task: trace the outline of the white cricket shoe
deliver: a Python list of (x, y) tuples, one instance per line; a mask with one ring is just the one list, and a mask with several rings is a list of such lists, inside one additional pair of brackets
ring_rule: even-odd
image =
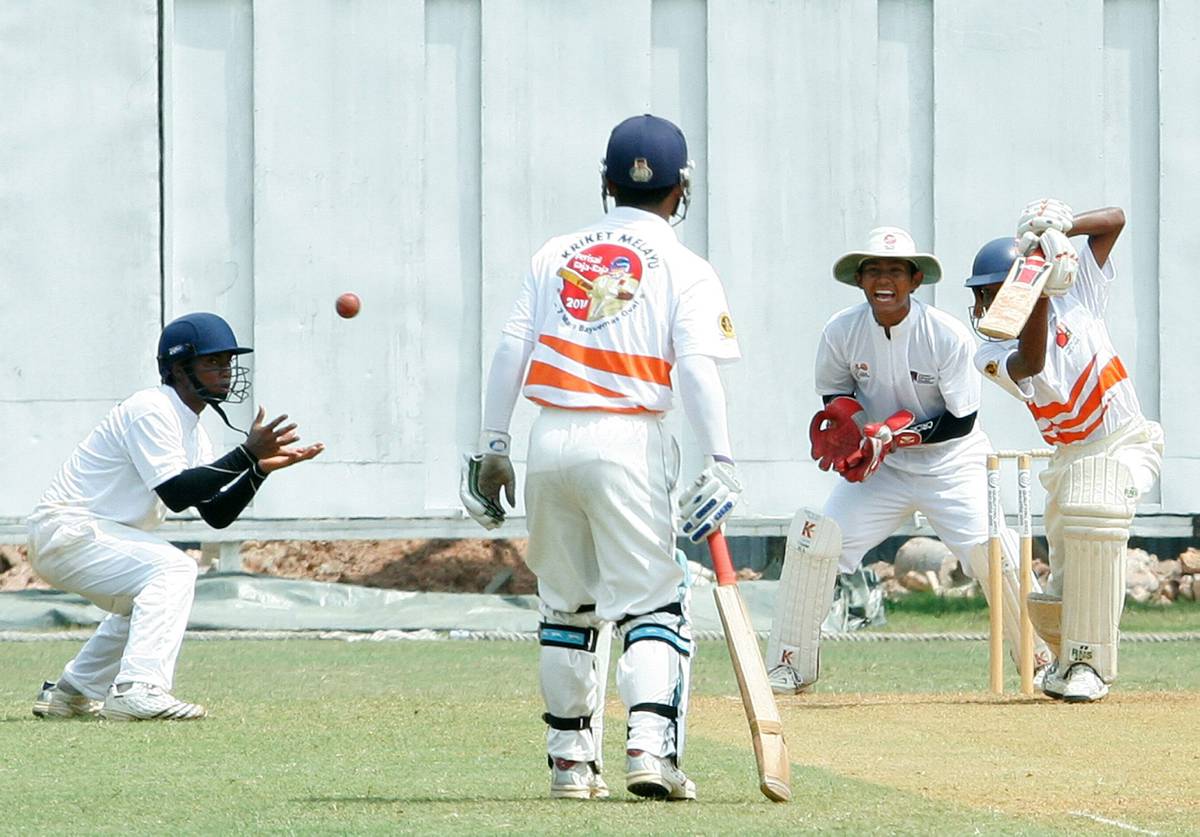
[(196, 720), (204, 718), (207, 714), (204, 706), (181, 701), (159, 686), (142, 683), (131, 683), (111, 687), (105, 699), (100, 714), (102, 718), (115, 721), (158, 720)]
[(1074, 703), (1087, 703), (1102, 700), (1108, 693), (1108, 687), (1095, 671), (1087, 664), (1077, 663), (1068, 670), (1066, 676), (1066, 682), (1062, 698), (1065, 702)]
[(626, 785), (629, 792), (641, 797), (674, 801), (696, 799), (696, 786), (670, 759), (656, 756), (640, 750), (630, 750), (628, 753)]
[(1066, 678), (1059, 672), (1059, 661), (1055, 660), (1044, 670), (1040, 687), (1045, 695), (1056, 700), (1062, 700), (1066, 686)]
[(575, 761), (558, 758), (550, 758), (551, 781), (550, 798), (576, 799), (603, 799), (609, 797), (610, 793), (606, 783), (589, 762)]
[(71, 718), (75, 717), (94, 718), (98, 717), (102, 705), (101, 701), (90, 699), (81, 694), (65, 692), (56, 682), (45, 681), (31, 710), (34, 716), (40, 718)]
[(775, 666), (768, 673), (769, 682), (773, 692), (777, 694), (786, 695), (800, 694), (811, 687), (812, 683), (804, 682), (794, 668), (784, 663)]

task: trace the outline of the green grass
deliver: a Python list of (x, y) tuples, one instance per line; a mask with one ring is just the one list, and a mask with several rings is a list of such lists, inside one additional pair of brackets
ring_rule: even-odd
[[(932, 593), (916, 592), (895, 601), (886, 602), (888, 624), (882, 630), (899, 633), (916, 632), (987, 632), (989, 616), (986, 602), (982, 596), (962, 597), (940, 597)], [(1121, 623), (1122, 631), (1154, 632), (1200, 631), (1200, 603), (1182, 600), (1170, 606), (1143, 605), (1130, 602), (1126, 605)]]
[[(38, 681), (54, 676), (79, 643), (58, 641), (0, 644), (3, 678), (0, 688), (0, 833), (145, 833), (632, 834), (772, 834), (813, 830), (849, 834), (1004, 834), (1111, 833), (1105, 826), (1039, 806), (1017, 813), (900, 784), (889, 773), (888, 747), (893, 722), (874, 728), (857, 716), (853, 692), (980, 693), (987, 682), (985, 642), (828, 643), (817, 705), (807, 706), (798, 698), (781, 703), (792, 737), (794, 802), (773, 806), (757, 793), (745, 724), (723, 643), (703, 642), (697, 655), (686, 767), (700, 786), (696, 804), (634, 803), (620, 785), (622, 714), (610, 689), (606, 756), (615, 798), (602, 804), (548, 800), (534, 643), (484, 642), (344, 642), (187, 641), (176, 687), (181, 697), (207, 702), (212, 717), (193, 724), (130, 724), (35, 721), (28, 711)], [(1194, 643), (1132, 644), (1123, 649), (1121, 691), (1200, 690)], [(815, 766), (833, 732), (878, 743), (878, 768), (865, 778), (851, 770)], [(974, 735), (950, 734), (928, 742), (930, 766), (973, 744)], [(982, 705), (978, 712), (1054, 712), (1060, 705)], [(1154, 820), (1155, 829), (1184, 831), (1194, 821), (1186, 811)], [(903, 710), (942, 713), (942, 697)], [(989, 757), (986, 749), (977, 754), (978, 770), (986, 770)]]

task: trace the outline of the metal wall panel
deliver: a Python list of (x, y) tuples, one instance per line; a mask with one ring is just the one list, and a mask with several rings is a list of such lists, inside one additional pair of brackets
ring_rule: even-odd
[[(458, 454), (475, 443), (485, 369), (531, 253), (547, 238), (589, 222), (600, 213), (598, 164), (611, 126), (633, 112), (658, 112), (682, 125), (697, 163), (695, 201), (680, 238), (713, 262), (725, 283), (746, 359), (726, 370), (734, 445), (749, 485), (741, 515), (789, 516), (799, 504), (821, 504), (831, 481), (808, 461), (807, 423), (816, 405), (811, 370), (820, 328), (832, 313), (862, 298), (829, 276), (831, 262), (881, 222), (906, 226), (942, 259), (947, 277), (919, 294), (965, 320), (969, 294), (960, 286), (980, 243), (1009, 231), (1016, 213), (1032, 197), (1059, 195), (1079, 209), (1116, 203), (1130, 219), (1113, 256), (1120, 273), (1108, 322), (1149, 415), (1161, 415), (1169, 436), (1163, 510), (1200, 513), (1198, 454), (1188, 432), (1198, 399), (1189, 379), (1195, 285), (1186, 265), (1197, 193), (1197, 6), (1180, 0), (962, 2), (958, 0), (626, 0), (564, 3), (553, 0), (174, 0), (112, 5), (76, 0), (67, 15), (33, 4), (0, 7), (0, 80), (10, 111), (0, 128), (5, 174), (0, 180), (0, 286), (34, 310), (55, 311), (52, 325), (11, 314), (0, 337), (0, 422), (19, 442), (0, 454), (0, 469), (30, 476), (0, 483), (0, 519), (24, 515), (68, 450), (110, 404), (154, 379), (153, 342), (164, 316), (205, 308), (223, 314), (254, 347), (255, 398), (274, 412), (288, 411), (329, 448), (323, 459), (274, 478), (252, 509), (254, 517), (434, 517), (456, 513)], [(983, 422), (998, 447), (1040, 446), (1027, 412), (995, 387), (984, 387)], [(158, 8), (163, 10), (163, 228), (159, 239)], [(355, 321), (336, 319), (332, 300), (344, 289), (360, 293), (365, 309)], [(700, 464), (679, 410), (670, 425), (685, 443), (685, 477)], [(513, 425), (519, 467), (533, 410), (522, 402)], [(237, 436), (208, 421), (224, 445)], [(252, 416), (248, 404), (231, 412), (240, 423)]]
[(857, 246), (877, 217), (879, 186), (876, 181), (876, 6), (875, 1), (764, 3), (748, 0), (715, 0), (709, 3), (709, 255), (725, 283), (744, 358), (726, 373), (733, 448), (750, 487), (742, 509), (749, 514), (789, 514), (800, 505), (822, 503), (830, 482), (810, 461), (807, 426), (818, 402), (813, 389), (813, 362), (820, 328), (833, 312), (862, 300), (861, 292), (835, 282), (830, 273), (832, 262), (848, 247)]
[(1200, 308), (1200, 284), (1196, 278), (1196, 207), (1200, 192), (1200, 109), (1196, 93), (1200, 88), (1200, 4), (1182, 0), (1161, 0), (1159, 34), (1160, 134), (1161, 171), (1158, 180), (1161, 203), (1158, 246), (1159, 281), (1161, 416), (1167, 437), (1167, 454), (1162, 482), (1163, 507), (1166, 511), (1195, 513), (1200, 511), (1200, 441), (1193, 429), (1200, 406), (1200, 390), (1196, 383), (1197, 312)]
[(72, 448), (123, 396), (157, 381), (154, 356), (159, 328), (159, 180), (157, 66), (157, 3), (149, 0), (114, 5), (100, 0), (77, 0), (64, 10), (53, 4), (7, 3), (0, 5), (0, 162), (0, 296), (5, 314), (0, 332), (0, 424), (6, 440), (0, 451), (0, 518), (26, 515)]
[[(437, 325), (424, 318), (423, 186), (425, 37), (424, 2), (314, 0), (302, 6), (278, 0), (254, 4), (254, 210), (255, 395), (271, 414), (287, 412), (300, 421), (309, 441), (323, 440), (328, 448), (322, 458), (275, 478), (283, 486), (261, 493), (255, 511), (268, 516), (415, 515), (423, 514), (425, 359), (440, 349)], [(339, 320), (334, 311), (334, 298), (347, 289), (361, 294), (364, 308), (356, 320)]]

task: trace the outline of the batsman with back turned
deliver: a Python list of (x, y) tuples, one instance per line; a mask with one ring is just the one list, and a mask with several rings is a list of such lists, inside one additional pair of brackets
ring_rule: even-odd
[[(1043, 251), (1061, 254), (1016, 339), (983, 342), (974, 361), (985, 377), (1027, 406), (1044, 439), (1055, 451), (1041, 479), (1047, 493), (1044, 522), (1049, 549), (1050, 576), (1046, 593), (1030, 596), (1030, 615), (1035, 627), (1056, 649), (1057, 660), (1044, 676), (1043, 693), (1068, 702), (1089, 703), (1105, 698), (1118, 673), (1119, 622), (1125, 599), (1125, 552), (1137, 500), (1152, 489), (1161, 471), (1164, 438), (1160, 424), (1144, 418), (1134, 386), (1113, 345), (1103, 318), (1116, 273), (1109, 256), (1126, 222), (1120, 208), (1099, 209), (1076, 215), (1059, 199), (1031, 201), (1019, 218), (1015, 237), (996, 238), (980, 248), (966, 284), (974, 293), (973, 321), (985, 317), (1013, 264), (1038, 241)], [(1086, 242), (1077, 252), (1067, 235), (1086, 236)]]
[(716, 365), (741, 357), (722, 285), (713, 268), (679, 241), (669, 221), (687, 214), (691, 170), (684, 133), (668, 120), (645, 114), (625, 120), (612, 130), (601, 169), (605, 218), (578, 231), (551, 239), (534, 255), (494, 355), (488, 377), (478, 452), (466, 460), (460, 496), (469, 514), (486, 529), (498, 527), (515, 498), (516, 477), (510, 459), (509, 423), (519, 393), (541, 407), (530, 433), (524, 494), (529, 538), (526, 562), (537, 577), (540, 603), (540, 680), (545, 709), (551, 798), (600, 799), (610, 794), (600, 772), (609, 626), (615, 623), (623, 645), (615, 677), (628, 710), (626, 788), (636, 796), (672, 800), (695, 799), (696, 786), (682, 771), (692, 649), (687, 566), (675, 547), (675, 491), (680, 465), (679, 449), (661, 419), (672, 406), (674, 374), (684, 408), (708, 462), (678, 506), (684, 533), (696, 544), (718, 529), (742, 490), (731, 456), (724, 391)]
[[(977, 421), (981, 386), (980, 377), (972, 365), (975, 343), (968, 328), (961, 321), (911, 296), (922, 283), (938, 282), (942, 271), (936, 256), (918, 251), (909, 233), (895, 226), (872, 229), (866, 247), (843, 255), (832, 267), (835, 280), (862, 289), (866, 301), (837, 313), (824, 326), (817, 352), (814, 384), (825, 405), (810, 422), (811, 453), (823, 470), (834, 470), (845, 479), (832, 490), (821, 512), (800, 509), (790, 525), (766, 661), (773, 690), (784, 695), (810, 688), (820, 675), (820, 628), (832, 604), (837, 572), (855, 572), (867, 552), (920, 510), (969, 576), (986, 580), (988, 563), (985, 460), (992, 447)], [(1014, 659), (1019, 659), (1019, 550), (1016, 534), (1005, 528), (1001, 533), (1005, 627)], [(1050, 663), (1049, 649), (1038, 640), (1034, 650), (1035, 668), (1044, 670)]]

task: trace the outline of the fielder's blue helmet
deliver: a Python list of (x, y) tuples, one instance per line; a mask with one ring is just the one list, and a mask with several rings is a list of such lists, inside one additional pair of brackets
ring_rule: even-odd
[(621, 188), (636, 190), (653, 190), (681, 184), (686, 180), (689, 164), (686, 140), (680, 128), (668, 120), (648, 114), (627, 118), (613, 129), (608, 142), (604, 163), (604, 176)]
[[(186, 362), (202, 356), (226, 353), (237, 355), (253, 352), (251, 348), (239, 346), (233, 330), (225, 320), (212, 313), (198, 312), (179, 317), (165, 326), (159, 338), (157, 361), (162, 383), (172, 383), (171, 366), (178, 361)], [(249, 385), (249, 377), (245, 369), (235, 362), (232, 367), (229, 388), (225, 393), (209, 393), (195, 377), (190, 364), (185, 364), (186, 373), (196, 391), (210, 403), (222, 402), (239, 403), (245, 398)]]
[(996, 238), (984, 245), (978, 252), (972, 265), (972, 274), (965, 282), (965, 287), (969, 288), (1000, 283), (1004, 281), (1013, 263), (1020, 254), (1016, 239), (1012, 237)]

